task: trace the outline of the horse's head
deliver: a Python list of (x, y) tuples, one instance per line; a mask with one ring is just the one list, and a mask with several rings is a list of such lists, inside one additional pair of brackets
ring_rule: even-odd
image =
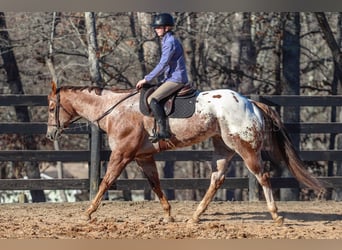
[(70, 124), (74, 116), (71, 111), (68, 111), (68, 107), (64, 104), (62, 103), (62, 99), (60, 95), (61, 92), (58, 90), (55, 82), (51, 82), (52, 88), (51, 92), (48, 96), (48, 117), (47, 130), (46, 137), (51, 140), (55, 140), (59, 138), (64, 129)]

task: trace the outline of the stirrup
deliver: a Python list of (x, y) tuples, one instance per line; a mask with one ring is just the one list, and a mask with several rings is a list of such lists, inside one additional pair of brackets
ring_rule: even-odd
[(165, 128), (162, 131), (165, 132), (161, 134), (159, 130), (159, 132), (157, 132), (157, 122), (155, 118), (154, 121), (154, 127), (152, 129), (152, 135), (147, 138), (153, 143), (155, 143), (159, 141), (160, 140), (167, 140), (171, 138), (171, 134), (170, 131)]
[(152, 143), (155, 143), (159, 141), (160, 140), (167, 140), (171, 138), (171, 135), (169, 134), (166, 136), (160, 136), (160, 134), (154, 133), (153, 135), (149, 136), (148, 140), (149, 139)]
[(153, 133), (148, 139), (153, 143), (155, 143), (159, 141), (160, 140), (167, 140), (171, 138), (171, 133), (168, 131), (163, 131), (166, 133), (160, 134), (159, 131), (158, 133), (154, 127), (152, 130), (152, 134)]

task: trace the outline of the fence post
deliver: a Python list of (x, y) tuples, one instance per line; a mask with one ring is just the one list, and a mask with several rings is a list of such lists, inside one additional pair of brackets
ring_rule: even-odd
[(92, 200), (96, 195), (97, 194), (100, 180), (100, 160), (101, 140), (100, 135), (101, 137), (99, 130), (95, 124), (91, 124), (91, 143), (90, 147), (91, 155), (90, 163), (89, 178), (89, 199)]
[[(333, 200), (338, 201), (342, 201), (342, 188), (335, 188), (334, 197), (333, 195)], [(337, 161), (336, 164), (337, 164), (337, 168), (336, 175), (337, 177), (342, 176), (342, 161)], [(337, 136), (337, 149), (340, 150), (342, 149), (342, 135), (338, 135), (340, 136)], [(342, 116), (342, 111), (341, 114)]]
[[(248, 193), (249, 201), (259, 201), (259, 184), (255, 176), (250, 171), (248, 174), (248, 181), (249, 191)], [(252, 94), (251, 96), (250, 94), (250, 99), (256, 101), (260, 102), (260, 97), (257, 95)]]

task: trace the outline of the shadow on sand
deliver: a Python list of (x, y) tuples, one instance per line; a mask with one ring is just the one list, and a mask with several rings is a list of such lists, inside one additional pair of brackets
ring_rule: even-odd
[[(262, 220), (262, 221), (271, 219), (271, 215), (267, 212), (238, 212), (224, 213), (220, 213), (216, 212), (211, 214), (208, 213), (201, 218), (202, 221), (217, 221), (222, 220), (222, 216), (224, 216), (226, 220), (230, 221), (239, 220), (246, 220), (244, 221), (253, 220)], [(329, 214), (324, 214), (308, 212), (279, 212), (279, 215), (284, 217), (287, 220), (295, 220), (303, 222), (324, 221), (337, 221), (342, 220), (342, 214), (335, 214), (337, 213)], [(206, 218), (205, 219), (206, 215), (213, 216), (218, 216), (221, 218)]]

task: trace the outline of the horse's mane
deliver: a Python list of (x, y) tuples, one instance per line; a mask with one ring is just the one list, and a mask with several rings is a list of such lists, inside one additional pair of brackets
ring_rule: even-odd
[(132, 89), (122, 89), (115, 87), (107, 87), (89, 86), (62, 86), (57, 89), (57, 93), (63, 90), (79, 91), (88, 90), (89, 93), (93, 91), (94, 91), (96, 95), (102, 95), (102, 92), (105, 90), (111, 91), (117, 93), (128, 93), (132, 92)]

